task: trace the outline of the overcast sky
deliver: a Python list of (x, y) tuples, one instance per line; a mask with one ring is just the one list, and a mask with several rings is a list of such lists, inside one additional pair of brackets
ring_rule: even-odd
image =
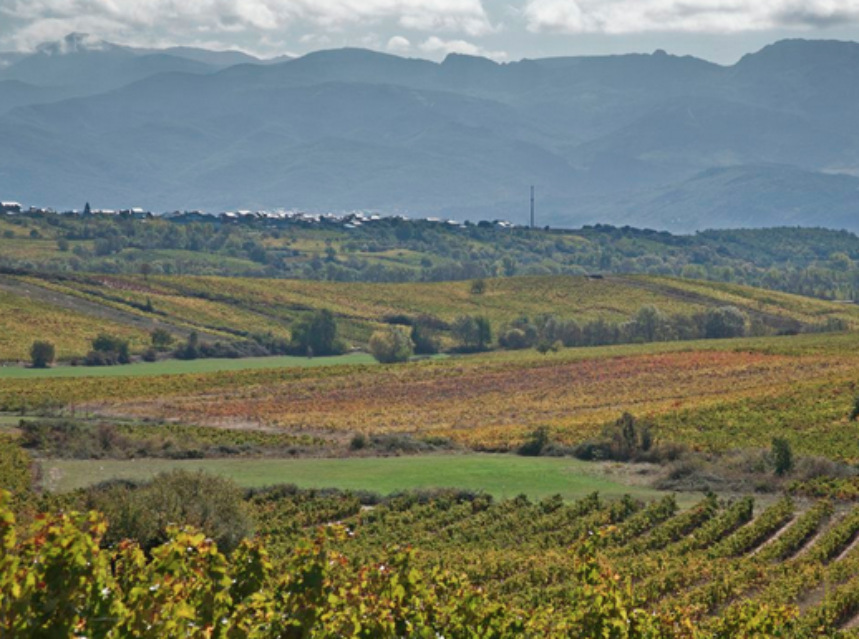
[(503, 60), (564, 55), (646, 52), (661, 48), (677, 54), (690, 54), (723, 63), (733, 63), (742, 55), (784, 37), (825, 38), (859, 40), (859, 0), (0, 0), (0, 50), (30, 50), (41, 42), (57, 40), (71, 32), (88, 33), (102, 39), (141, 46), (194, 45), (215, 48), (236, 48), (260, 55), (299, 54), (322, 48), (359, 46), (417, 57), (440, 59), (450, 52), (479, 54)]

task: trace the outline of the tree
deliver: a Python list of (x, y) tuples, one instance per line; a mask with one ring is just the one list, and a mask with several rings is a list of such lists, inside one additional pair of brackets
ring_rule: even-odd
[(322, 309), (314, 313), (297, 324), (293, 330), (292, 339), (292, 349), (299, 354), (311, 353), (317, 356), (323, 356), (341, 354), (346, 349), (337, 336), (338, 328), (334, 314), (329, 309)]
[(776, 438), (772, 439), (771, 458), (776, 475), (781, 476), (788, 474), (793, 468), (793, 456), (792, 449), (789, 442), (783, 438)]
[(419, 319), (413, 323), (411, 330), (411, 340), (414, 345), (415, 354), (428, 355), (436, 354), (439, 350), (439, 346), (438, 341), (431, 327)]
[(199, 343), (199, 338), (198, 334), (195, 330), (189, 336), (185, 344), (176, 350), (175, 356), (179, 359), (186, 360), (192, 360), (196, 359), (200, 356)]
[(668, 332), (668, 319), (659, 309), (652, 305), (645, 305), (639, 309), (634, 319), (631, 323), (632, 333), (631, 337), (640, 339), (646, 342), (651, 342), (666, 339)]
[(128, 340), (115, 336), (104, 333), (100, 333), (92, 342), (92, 351), (88, 354), (87, 359), (88, 365), (105, 365), (126, 364), (130, 362), (130, 352)]
[(467, 350), (477, 351), (486, 350), (491, 343), (492, 339), (492, 334), (491, 325), (488, 319), (483, 317), (462, 316), (455, 321), (453, 325), (453, 333), (461, 343), (463, 348)]
[(395, 327), (391, 327), (386, 330), (373, 333), (369, 342), (369, 349), (374, 358), (381, 363), (385, 364), (407, 362), (413, 354), (414, 348), (410, 336), (402, 329)]
[(733, 306), (727, 306), (708, 310), (705, 316), (704, 328), (705, 337), (709, 339), (717, 339), (739, 337), (743, 337), (746, 332), (746, 325), (747, 319), (745, 314), (739, 309)]
[(55, 347), (53, 343), (46, 341), (37, 341), (32, 344), (30, 353), (33, 368), (48, 368), (55, 362)]
[(152, 347), (159, 351), (166, 351), (171, 348), (175, 340), (171, 333), (165, 329), (161, 328), (154, 329), (150, 335)]

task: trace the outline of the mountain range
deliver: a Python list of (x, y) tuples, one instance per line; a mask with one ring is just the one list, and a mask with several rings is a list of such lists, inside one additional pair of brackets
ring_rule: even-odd
[(293, 59), (263, 60), (238, 52), (214, 52), (193, 48), (134, 49), (75, 34), (58, 43), (46, 44), (30, 55), (0, 56), (0, 198), (48, 206), (81, 208), (86, 200), (106, 208), (139, 206), (155, 210), (289, 208), (320, 210), (374, 209), (386, 213), (526, 221), (530, 185), (538, 189), (538, 223), (567, 227), (598, 222), (689, 232), (706, 228), (788, 225), (859, 229), (859, 43), (791, 40), (774, 43), (728, 67), (666, 53), (539, 59), (500, 64), (477, 56), (451, 55), (440, 63), (356, 49), (322, 51)]

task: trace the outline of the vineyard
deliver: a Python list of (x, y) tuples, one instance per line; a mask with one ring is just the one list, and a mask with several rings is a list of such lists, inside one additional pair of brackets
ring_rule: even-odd
[(845, 334), (573, 349), (543, 356), (533, 351), (483, 355), (413, 363), (406, 366), (337, 366), (132, 377), (89, 377), (35, 380), (7, 379), (0, 389), (0, 410), (18, 411), (56, 410), (224, 427), (262, 428), (334, 437), (364, 434), (404, 433), (448, 438), (475, 450), (514, 450), (534, 427), (547, 426), (554, 441), (573, 445), (597, 434), (625, 410), (653, 421), (657, 437), (704, 450), (722, 451), (752, 446), (767, 446), (775, 431), (784, 435), (800, 452), (847, 460), (859, 460), (859, 442), (849, 415), (855, 397), (858, 337)]
[[(140, 326), (164, 326), (182, 331), (195, 330), (216, 339), (229, 340), (262, 333), (288, 338), (294, 323), (315, 309), (326, 308), (336, 313), (343, 337), (353, 345), (365, 345), (371, 333), (393, 318), (425, 315), (447, 324), (462, 315), (480, 315), (488, 318), (497, 331), (514, 320), (548, 313), (580, 322), (603, 320), (610, 322), (625, 322), (643, 306), (654, 305), (666, 314), (688, 317), (714, 307), (734, 305), (756, 322), (762, 322), (772, 331), (826, 326), (828, 321), (850, 326), (859, 324), (859, 311), (856, 307), (743, 286), (646, 276), (618, 276), (596, 279), (585, 277), (559, 276), (489, 279), (484, 293), (474, 295), (471, 282), (380, 284), (202, 277), (76, 275), (4, 276), (0, 276), (0, 294), (10, 309), (23, 309), (0, 316), (0, 334), (15, 335), (15, 343), (0, 343), (0, 360), (23, 359), (30, 344), (53, 331), (61, 359), (81, 356), (93, 331), (82, 328), (88, 316), (103, 329), (140, 338)], [(442, 341), (450, 347), (450, 337), (442, 334)]]
[(787, 497), (760, 508), (750, 497), (724, 502), (712, 496), (683, 511), (671, 496), (646, 504), (628, 498), (606, 503), (595, 494), (571, 503), (552, 496), (534, 503), (524, 497), (498, 502), (485, 495), (460, 491), (409, 493), (383, 500), (364, 494), (308, 491), (283, 486), (246, 492), (243, 506), (256, 524), (255, 540), (225, 543), (227, 556), (205, 535), (175, 528), (146, 555), (135, 543), (103, 544), (112, 532), (98, 515), (61, 514), (39, 518), (16, 539), (13, 515), (4, 504), (4, 561), (0, 568), (0, 592), (16, 595), (0, 599), (0, 627), (20, 637), (70, 636), (73, 629), (88, 636), (143, 636), (134, 629), (149, 628), (145, 636), (350, 637), (438, 636), (469, 637), (849, 637), (859, 614), (859, 511), (823, 501), (796, 503)]

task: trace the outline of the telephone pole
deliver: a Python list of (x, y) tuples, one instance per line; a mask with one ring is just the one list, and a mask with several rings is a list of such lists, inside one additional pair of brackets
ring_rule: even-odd
[(532, 229), (536, 227), (535, 210), (535, 186), (532, 185), (531, 188), (530, 213), (530, 226)]

